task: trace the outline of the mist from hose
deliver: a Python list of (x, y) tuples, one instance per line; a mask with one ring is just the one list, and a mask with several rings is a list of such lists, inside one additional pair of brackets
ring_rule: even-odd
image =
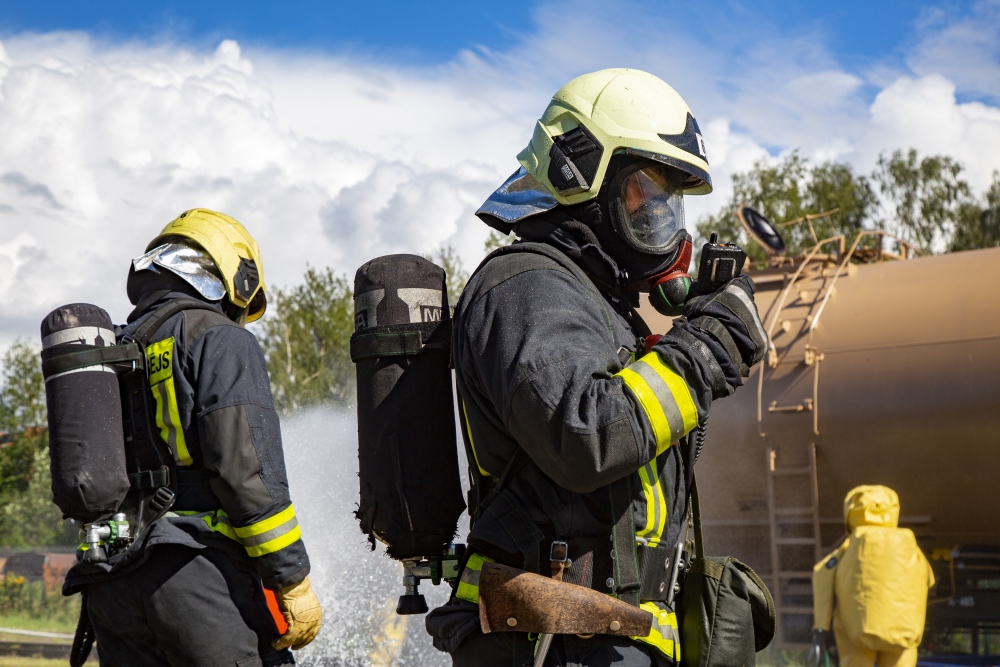
[[(282, 437), (291, 493), (311, 562), (311, 581), (324, 609), (323, 630), (312, 644), (294, 654), (302, 667), (408, 666), (445, 667), (451, 664), (449, 656), (434, 649), (424, 627), (425, 614), (406, 617), (395, 615), (396, 600), (402, 592), (402, 566), (386, 556), (380, 544), (373, 553), (354, 516), (359, 500), (357, 425), (355, 411), (341, 408), (319, 408), (282, 418)], [(419, 587), (431, 609), (446, 602), (451, 589), (445, 584), (436, 587), (425, 581)], [(460, 542), (467, 532), (467, 516), (460, 521)], [(460, 447), (460, 470), (466, 470)]]

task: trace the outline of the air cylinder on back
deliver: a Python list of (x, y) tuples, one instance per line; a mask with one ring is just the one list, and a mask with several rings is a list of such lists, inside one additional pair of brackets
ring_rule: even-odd
[(70, 304), (56, 309), (46, 316), (41, 325), (43, 370), (45, 376), (53, 498), (65, 516), (87, 524), (109, 518), (119, 506), (130, 488), (126, 465), (119, 384), (114, 368), (105, 364), (97, 364), (60, 372), (52, 370), (53, 361), (72, 353), (113, 346), (115, 342), (114, 326), (107, 312), (92, 304)]
[(356, 514), (366, 535), (385, 543), (390, 557), (401, 559), (441, 555), (456, 533), (458, 518), (465, 506), (460, 485), (451, 374), (449, 367), (451, 326), (444, 270), (425, 259), (415, 255), (392, 255), (371, 260), (358, 269), (355, 280), (355, 332), (351, 339), (351, 355), (357, 371), (360, 484), (360, 506)]

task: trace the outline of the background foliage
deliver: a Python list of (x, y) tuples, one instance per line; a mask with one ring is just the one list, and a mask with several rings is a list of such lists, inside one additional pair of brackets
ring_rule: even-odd
[(279, 411), (288, 412), (320, 404), (352, 405), (355, 397), (354, 370), (349, 353), (349, 341), (353, 328), (353, 293), (346, 279), (333, 273), (331, 269), (319, 270), (308, 268), (301, 284), (287, 289), (274, 289), (270, 293), (267, 316), (261, 322), (259, 335), (267, 360), (274, 398)]
[(734, 240), (745, 248), (753, 261), (765, 260), (765, 254), (758, 244), (750, 240), (734, 214), (737, 204), (746, 203), (777, 224), (838, 208), (838, 213), (814, 222), (815, 238), (805, 222), (779, 229), (786, 243), (788, 256), (799, 254), (820, 240), (839, 234), (844, 235), (849, 245), (861, 229), (880, 229), (896, 234), (926, 254), (948, 250), (963, 250), (1000, 245), (1000, 175), (994, 174), (993, 183), (980, 201), (962, 177), (963, 166), (947, 156), (928, 156), (920, 159), (915, 150), (882, 156), (871, 175), (857, 174), (849, 163), (825, 162), (814, 165), (794, 151), (777, 162), (759, 161), (749, 172), (734, 175), (734, 192), (729, 202), (715, 214), (707, 217), (696, 226), (697, 234), (705, 239), (715, 230), (723, 241)]
[(44, 386), (38, 350), (23, 341), (18, 341), (8, 349), (2, 360), (0, 399), (0, 429), (10, 441), (0, 449), (0, 546), (20, 547), (77, 543), (78, 529), (61, 518), (61, 513), (52, 501)]

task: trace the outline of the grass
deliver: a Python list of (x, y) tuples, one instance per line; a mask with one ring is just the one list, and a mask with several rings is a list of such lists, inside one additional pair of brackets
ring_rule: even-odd
[(66, 660), (37, 658), (21, 657), (0, 657), (0, 667), (64, 667), (68, 664)]
[[(62, 614), (56, 617), (36, 617), (23, 613), (0, 613), (0, 627), (28, 630), (53, 632), (55, 633), (74, 634), (79, 616), (68, 617)], [(11, 636), (2, 636), (1, 640), (13, 640)], [(20, 636), (23, 641), (28, 637)], [(76, 609), (77, 615), (79, 607), (77, 605)], [(33, 638), (41, 641), (43, 638)]]
[(79, 596), (63, 597), (58, 587), (48, 591), (42, 581), (31, 582), (17, 575), (8, 574), (0, 584), (0, 627), (68, 633), (74, 632), (79, 615), (80, 603)]
[(801, 650), (777, 650), (772, 646), (757, 654), (756, 664), (760, 667), (804, 667), (806, 662), (807, 651)]

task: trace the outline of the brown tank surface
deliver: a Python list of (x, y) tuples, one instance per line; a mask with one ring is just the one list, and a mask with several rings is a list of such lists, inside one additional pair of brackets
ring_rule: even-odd
[[(806, 642), (811, 625), (811, 567), (843, 534), (842, 502), (847, 491), (859, 484), (885, 484), (898, 492), (902, 510), (901, 525), (914, 529), (923, 550), (937, 565), (939, 584), (932, 594), (939, 608), (965, 609), (970, 625), (1000, 619), (1000, 295), (1000, 248), (885, 261), (879, 251), (844, 253), (842, 241), (819, 248), (811, 258), (773, 259), (769, 269), (749, 272), (757, 284), (756, 304), (773, 343), (769, 354), (734, 395), (713, 405), (704, 449), (697, 468), (709, 553), (735, 556), (758, 570), (775, 594), (784, 645)], [(974, 590), (965, 597), (955, 584), (955, 563), (970, 550), (984, 557), (989, 579), (966, 582)], [(668, 329), (671, 321), (645, 304), (640, 311), (654, 332)]]

